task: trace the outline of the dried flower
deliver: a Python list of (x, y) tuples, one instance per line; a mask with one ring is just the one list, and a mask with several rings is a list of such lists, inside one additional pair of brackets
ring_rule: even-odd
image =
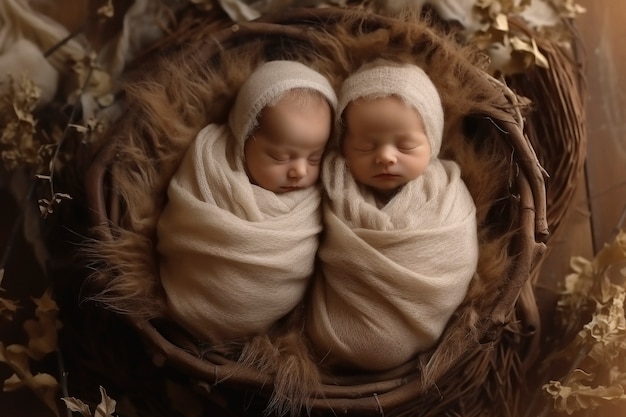
[[(71, 195), (64, 193), (59, 193), (55, 192), (50, 199), (42, 198), (38, 200), (38, 204), (40, 211), (42, 217), (45, 218), (49, 215), (53, 213), (56, 207), (64, 200), (72, 199)], [(41, 178), (47, 176), (37, 176)]]
[(594, 409), (608, 402), (621, 401), (626, 400), (626, 318), (624, 308), (626, 293), (623, 283), (626, 279), (626, 269), (620, 269), (619, 285), (612, 280), (609, 274), (612, 266), (626, 261), (626, 232), (620, 232), (614, 242), (605, 246), (591, 262), (579, 257), (571, 259), (571, 267), (574, 272), (566, 277), (563, 295), (558, 305), (563, 317), (561, 327), (566, 326), (574, 315), (583, 311), (591, 311), (591, 318), (578, 333), (576, 337), (557, 357), (564, 359), (577, 358), (572, 365), (575, 369), (561, 381), (551, 381), (542, 388), (554, 399), (555, 409), (571, 414), (582, 409)]
[(35, 319), (25, 320), (24, 327), (28, 336), (28, 353), (31, 358), (36, 359), (41, 359), (48, 354), (57, 350), (57, 331), (62, 327), (62, 323), (57, 319), (59, 309), (55, 301), (52, 298), (49, 289), (39, 298), (33, 298), (33, 302), (36, 304)]
[[(116, 407), (116, 401), (108, 396), (104, 388), (100, 385), (101, 400), (96, 409), (95, 416), (100, 417), (112, 417)], [(62, 399), (70, 411), (79, 413), (84, 417), (91, 417), (92, 415), (88, 405), (82, 401), (73, 397), (63, 397)]]
[(109, 18), (113, 17), (114, 15), (114, 8), (113, 1), (111, 0), (107, 0), (107, 3), (99, 8), (98, 7), (97, 13), (100, 17)]
[(12, 320), (16, 311), (17, 311), (18, 305), (15, 301), (3, 298), (0, 297), (0, 318), (7, 320)]
[(30, 365), (28, 353), (28, 349), (21, 345), (14, 344), (6, 347), (0, 341), (0, 362), (4, 362), (14, 371), (13, 375), (4, 381), (3, 390), (6, 392), (14, 391), (23, 387), (29, 388), (58, 416), (56, 403), (58, 387), (58, 383), (54, 377), (45, 373), (38, 373), (33, 375), (30, 369)]
[(0, 136), (0, 156), (6, 169), (11, 170), (20, 165), (33, 166), (39, 163), (38, 155), (39, 143), (35, 136), (37, 122), (32, 113), (39, 99), (41, 90), (26, 75), (22, 75), (18, 82), (12, 77), (8, 77), (9, 85), (8, 93), (0, 98), (0, 128), (2, 132)]
[(591, 387), (589, 383), (594, 379), (592, 374), (589, 374), (581, 370), (576, 370), (573, 373), (568, 384), (565, 385), (558, 381), (552, 381), (543, 388), (555, 399), (555, 409), (570, 415), (579, 410), (584, 409), (592, 409), (609, 402), (626, 399), (624, 392), (623, 386), (619, 385)]

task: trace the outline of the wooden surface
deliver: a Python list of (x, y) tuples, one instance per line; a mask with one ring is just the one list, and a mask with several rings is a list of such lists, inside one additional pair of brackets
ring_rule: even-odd
[(562, 231), (550, 244), (550, 252), (543, 265), (540, 280), (541, 284), (552, 287), (560, 283), (568, 271), (570, 257), (575, 256), (592, 257), (612, 236), (626, 204), (626, 48), (624, 44), (626, 38), (626, 2), (609, 0), (579, 0), (578, 3), (586, 8), (587, 12), (576, 19), (586, 57), (587, 81), (587, 122), (588, 142), (585, 172), (578, 183), (576, 197), (568, 214)]
[(610, 237), (623, 209), (626, 205), (626, 79), (626, 47), (624, 43), (626, 39), (626, 2), (609, 0), (597, 1), (586, 0), (587, 13), (581, 24), (588, 52), (589, 97), (588, 108), (588, 132), (590, 145), (588, 149), (587, 168), (588, 192), (592, 215), (592, 229), (594, 249), (599, 249)]

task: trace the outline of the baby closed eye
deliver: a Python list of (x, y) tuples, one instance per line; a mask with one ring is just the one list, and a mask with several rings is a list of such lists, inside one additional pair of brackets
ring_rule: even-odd
[(283, 154), (268, 153), (268, 156), (272, 159), (277, 162), (287, 162), (291, 159), (289, 155)]
[(414, 141), (408, 140), (406, 141), (402, 141), (397, 144), (397, 148), (402, 151), (406, 151), (411, 150), (418, 148), (421, 144), (422, 143), (418, 141)]
[(362, 144), (358, 146), (351, 148), (355, 151), (360, 152), (369, 152), (374, 151), (376, 147), (372, 144)]

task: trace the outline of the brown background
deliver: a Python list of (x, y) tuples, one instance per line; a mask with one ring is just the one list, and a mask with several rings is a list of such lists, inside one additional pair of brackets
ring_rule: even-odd
[(607, 0), (581, 0), (577, 2), (586, 8), (587, 12), (576, 19), (586, 58), (587, 84), (587, 128), (588, 142), (585, 172), (578, 183), (576, 196), (559, 237), (551, 242), (551, 251), (544, 264), (542, 271), (542, 282), (549, 285), (558, 282), (568, 270), (570, 256), (580, 255), (589, 258), (611, 238), (626, 206), (626, 79), (626, 2)]

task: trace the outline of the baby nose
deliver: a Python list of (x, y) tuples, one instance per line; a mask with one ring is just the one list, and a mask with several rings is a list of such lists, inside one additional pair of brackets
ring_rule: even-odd
[(379, 151), (376, 157), (376, 163), (380, 165), (394, 165), (397, 161), (397, 157), (394, 151), (391, 146), (383, 146)]
[(303, 159), (295, 159), (291, 164), (289, 168), (288, 174), (289, 178), (302, 178), (306, 175), (307, 171), (306, 161)]

